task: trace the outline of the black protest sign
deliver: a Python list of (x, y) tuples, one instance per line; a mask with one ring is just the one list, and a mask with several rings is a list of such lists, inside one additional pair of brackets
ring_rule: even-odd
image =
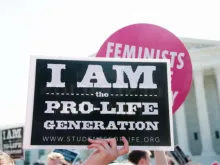
[(85, 148), (89, 144), (87, 138), (110, 138), (115, 137), (119, 145), (123, 144), (121, 137), (125, 136), (129, 142), (130, 147), (137, 148), (148, 146), (148, 149), (162, 149), (173, 150), (173, 144), (172, 121), (170, 83), (169, 62), (166, 60), (156, 60), (114, 59), (98, 58), (76, 59), (50, 59), (36, 58), (32, 57), (30, 76), (30, 81), (28, 101), (26, 130), (25, 138), (26, 148), (58, 148), (63, 149), (76, 147), (80, 149)]
[(174, 151), (170, 151), (170, 153), (179, 164), (182, 165), (186, 164), (190, 161), (189, 160), (185, 154), (179, 146), (177, 146), (179, 145), (175, 146)]
[(2, 151), (8, 154), (14, 159), (19, 159), (23, 158), (23, 127), (16, 127), (18, 128), (14, 128), (6, 129), (2, 130)]
[(73, 150), (61, 149), (55, 149), (54, 152), (62, 154), (67, 162), (71, 163), (75, 162), (76, 158), (78, 157), (79, 153)]

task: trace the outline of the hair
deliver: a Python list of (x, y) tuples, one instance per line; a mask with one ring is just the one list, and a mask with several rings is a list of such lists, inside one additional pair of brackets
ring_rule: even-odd
[(15, 164), (13, 159), (7, 154), (1, 151), (0, 152), (0, 165), (14, 165)]
[(64, 156), (62, 154), (54, 152), (50, 152), (52, 153), (48, 154), (47, 158), (48, 156), (48, 159), (53, 160), (59, 160), (61, 165), (68, 165), (70, 164), (66, 161), (65, 160)]
[(148, 159), (148, 156), (150, 156), (149, 153), (148, 153), (145, 151), (138, 150), (135, 150), (131, 151), (128, 155), (128, 159), (131, 163), (136, 164), (140, 163), (139, 162), (142, 158), (147, 159)]

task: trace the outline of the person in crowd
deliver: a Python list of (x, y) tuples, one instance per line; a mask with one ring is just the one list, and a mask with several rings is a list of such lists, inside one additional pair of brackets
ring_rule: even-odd
[(52, 152), (48, 155), (47, 160), (47, 165), (70, 165), (66, 160), (65, 162), (64, 156), (62, 154), (54, 152)]
[(13, 159), (7, 154), (1, 151), (0, 152), (0, 165), (15, 165), (15, 163)]
[(151, 153), (148, 151), (136, 150), (134, 150), (130, 152), (128, 156), (128, 160), (135, 165), (149, 165), (151, 164), (150, 159)]

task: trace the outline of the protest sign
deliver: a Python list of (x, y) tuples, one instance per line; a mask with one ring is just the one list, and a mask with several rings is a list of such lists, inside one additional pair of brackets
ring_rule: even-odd
[(173, 112), (174, 114), (184, 101), (190, 89), (192, 81), (192, 66), (190, 57), (188, 52), (183, 43), (173, 34), (167, 30), (161, 27), (155, 25), (149, 24), (133, 24), (120, 29), (111, 35), (103, 44), (96, 55), (96, 57), (124, 58), (152, 59), (169, 59), (171, 65), (172, 83), (171, 83), (173, 99)]
[(54, 152), (62, 154), (67, 162), (71, 163), (75, 162), (75, 161), (77, 158), (79, 154), (80, 153), (74, 150), (60, 149), (56, 149), (52, 152)]
[(27, 114), (25, 128), (25, 142), (24, 147), (28, 149), (41, 148), (53, 148), (66, 149), (70, 148), (79, 149), (87, 149), (88, 142), (88, 138), (115, 138), (120, 147), (123, 143), (120, 137), (125, 136), (129, 142), (130, 147), (133, 149), (172, 150), (174, 147), (173, 143), (172, 100), (170, 77), (169, 60), (146, 60), (130, 59), (96, 58), (76, 59), (60, 58), (32, 57), (31, 62)]
[(181, 165), (187, 164), (189, 161), (189, 160), (185, 154), (182, 150), (177, 144), (174, 149), (174, 151), (170, 151), (170, 153), (177, 162)]
[(23, 152), (24, 154), (23, 147), (23, 127), (18, 127), (14, 128), (6, 129), (2, 130), (2, 135), (1, 133), (2, 139), (2, 151), (8, 154), (14, 159), (23, 159)]

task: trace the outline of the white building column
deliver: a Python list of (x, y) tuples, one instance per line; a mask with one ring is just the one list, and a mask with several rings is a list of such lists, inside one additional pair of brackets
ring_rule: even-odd
[(218, 93), (218, 99), (220, 104), (220, 67), (216, 67), (214, 71), (215, 71), (216, 81)]
[(186, 119), (184, 105), (181, 105), (181, 106), (175, 114), (176, 116), (176, 124), (177, 134), (178, 142), (179, 146), (183, 149), (184, 153), (189, 154), (187, 155), (191, 155), (191, 153), (189, 149), (188, 136), (188, 132), (187, 130)]
[(205, 92), (204, 79), (203, 70), (198, 70), (194, 72), (194, 80), (195, 92), (197, 109), (198, 115), (198, 119), (200, 127), (201, 134), (202, 150), (202, 155), (215, 155), (212, 142), (210, 126), (208, 112), (206, 101)]

